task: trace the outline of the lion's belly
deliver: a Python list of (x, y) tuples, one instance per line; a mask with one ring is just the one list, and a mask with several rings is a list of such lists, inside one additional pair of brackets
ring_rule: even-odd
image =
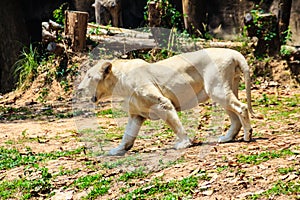
[(164, 85), (164, 87), (162, 91), (163, 96), (164, 96), (171, 100), (177, 111), (190, 109), (196, 106), (201, 102), (206, 101), (208, 98), (203, 86), (202, 80), (193, 80), (187, 81), (187, 79), (183, 80), (177, 79), (176, 81), (169, 84)]

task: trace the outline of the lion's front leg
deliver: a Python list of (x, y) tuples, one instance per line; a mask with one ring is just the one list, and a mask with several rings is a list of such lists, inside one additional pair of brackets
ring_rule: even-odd
[(166, 122), (176, 134), (179, 140), (178, 141), (175, 145), (175, 149), (183, 149), (192, 146), (192, 144), (189, 138), (184, 129), (175, 109), (169, 99), (165, 98), (161, 97), (163, 98), (160, 98), (160, 104), (155, 105), (152, 107), (152, 111), (158, 116)]
[(126, 127), (125, 132), (122, 139), (121, 143), (118, 147), (114, 148), (109, 151), (109, 155), (116, 156), (120, 156), (124, 155), (127, 151), (131, 149), (137, 136), (141, 126), (145, 119), (144, 118), (140, 116), (135, 115), (129, 117), (127, 126)]
[(175, 110), (171, 110), (173, 111), (167, 111), (168, 118), (166, 119), (166, 123), (170, 126), (177, 136), (179, 140), (175, 145), (175, 149), (184, 149), (189, 147), (193, 145), (192, 144), (182, 125), (178, 116)]

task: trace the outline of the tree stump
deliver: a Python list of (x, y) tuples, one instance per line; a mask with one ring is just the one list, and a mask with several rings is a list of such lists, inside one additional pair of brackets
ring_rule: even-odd
[(280, 49), (280, 43), (278, 31), (278, 27), (277, 18), (275, 15), (268, 13), (264, 14), (258, 14), (257, 16), (253, 16), (251, 17), (248, 13), (245, 17), (244, 21), (246, 26), (247, 26), (248, 36), (251, 37), (257, 37), (258, 41), (254, 51), (255, 56), (259, 57), (263, 57), (266, 55), (273, 56), (278, 54)]
[(86, 47), (86, 36), (88, 21), (89, 16), (87, 12), (71, 11), (66, 11), (65, 16), (65, 35), (71, 39), (72, 44), (72, 49), (75, 51), (81, 51), (85, 49)]

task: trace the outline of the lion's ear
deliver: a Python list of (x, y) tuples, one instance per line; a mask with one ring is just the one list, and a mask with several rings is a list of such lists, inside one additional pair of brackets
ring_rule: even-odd
[(109, 73), (110, 73), (112, 68), (112, 64), (109, 62), (105, 62), (102, 66), (102, 70), (101, 70), (103, 75), (103, 79), (105, 79)]

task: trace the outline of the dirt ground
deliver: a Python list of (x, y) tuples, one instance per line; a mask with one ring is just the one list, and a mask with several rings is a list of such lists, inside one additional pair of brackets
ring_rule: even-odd
[[(242, 131), (234, 142), (218, 144), (214, 135), (209, 135), (212, 117), (207, 114), (211, 107), (210, 103), (200, 105), (195, 112), (199, 114), (196, 125), (192, 127), (195, 132), (192, 136), (196, 145), (185, 150), (177, 151), (172, 148), (175, 138), (168, 128), (161, 122), (143, 129), (133, 148), (123, 157), (112, 157), (106, 156), (101, 153), (97, 155), (88, 153), (89, 149), (75, 156), (67, 156), (41, 162), (40, 164), (48, 168), (51, 174), (55, 174), (62, 168), (71, 170), (80, 169), (75, 174), (56, 176), (51, 180), (53, 196), (47, 197), (39, 196), (31, 199), (79, 199), (88, 195), (91, 187), (81, 190), (77, 188), (68, 187), (78, 178), (90, 174), (100, 174), (111, 179), (110, 188), (106, 194), (97, 196), (96, 199), (117, 199), (139, 188), (144, 188), (150, 183), (157, 178), (165, 182), (173, 180), (181, 180), (187, 177), (200, 175), (203, 170), (207, 173), (208, 179), (198, 179), (198, 183), (188, 195), (182, 195), (177, 199), (252, 199), (254, 194), (258, 194), (260, 199), (299, 199), (300, 171), (300, 138), (299, 85), (293, 82), (288, 78), (282, 82), (283, 77), (279, 77), (253, 84), (252, 96), (254, 109), (261, 117), (251, 119), (254, 132), (253, 142), (242, 142)], [(106, 114), (98, 116), (95, 123), (90, 116), (65, 117), (61, 118), (51, 115), (37, 114), (45, 109), (42, 104), (28, 106), (34, 115), (23, 119), (8, 119), (12, 115), (27, 115), (26, 112), (13, 111), (9, 113), (1, 112), (0, 133), (0, 146), (9, 149), (14, 148), (25, 154), (29, 147), (34, 154), (40, 153), (73, 150), (87, 145), (86, 138), (91, 137), (83, 134), (78, 130), (85, 121), (98, 124), (105, 133), (106, 141), (98, 140), (104, 145), (100, 147), (102, 152), (119, 143), (125, 123), (122, 117), (117, 120)], [(1, 101), (0, 107), (24, 107), (31, 97), (26, 92), (16, 95), (16, 93), (6, 94), (5, 99)], [(9, 169), (0, 170), (0, 181), (16, 179), (24, 174), (24, 166), (20, 166)], [(131, 179), (127, 181), (120, 181), (119, 177), (126, 172), (130, 172), (141, 166), (145, 167), (145, 176)], [(52, 102), (54, 113), (66, 113), (72, 110), (72, 105), (69, 100), (57, 103)], [(271, 192), (278, 183), (293, 184), (299, 190)], [(102, 167), (108, 163), (116, 163), (125, 159), (124, 163), (116, 167)], [(224, 116), (224, 123), (221, 128), (223, 133), (228, 129), (228, 119)], [(156, 196), (138, 197), (131, 199), (161, 199), (157, 193)], [(266, 152), (277, 154), (274, 156), (259, 156)], [(291, 169), (285, 173), (280, 173), (280, 169)], [(102, 110), (106, 110), (111, 107), (108, 103)], [(241, 91), (241, 99), (244, 100), (244, 91)], [(16, 101), (11, 101), (14, 97), (19, 95)], [(280, 154), (287, 150), (291, 152), (287, 154)], [(122, 193), (120, 187), (127, 189)], [(93, 163), (87, 166), (86, 162)], [(111, 136), (106, 135), (111, 132)], [(248, 160), (243, 160), (246, 156)], [(254, 158), (250, 159), (251, 154)]]

